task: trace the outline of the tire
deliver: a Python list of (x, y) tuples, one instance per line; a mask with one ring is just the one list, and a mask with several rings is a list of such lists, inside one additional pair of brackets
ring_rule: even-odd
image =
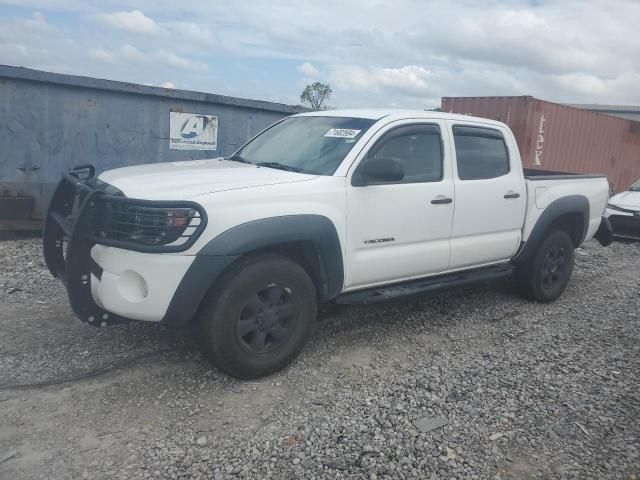
[(561, 296), (569, 282), (572, 274), (574, 262), (574, 248), (571, 238), (564, 230), (553, 230), (542, 241), (533, 257), (516, 267), (515, 274), (516, 287), (521, 295), (532, 300), (543, 303), (547, 303), (555, 300)]
[(220, 277), (205, 299), (197, 319), (201, 342), (204, 346), (204, 352), (217, 367), (235, 377), (246, 379), (262, 377), (282, 369), (297, 356), (309, 338), (315, 325), (317, 313), (317, 296), (313, 282), (302, 267), (284, 256), (271, 254), (242, 258)]

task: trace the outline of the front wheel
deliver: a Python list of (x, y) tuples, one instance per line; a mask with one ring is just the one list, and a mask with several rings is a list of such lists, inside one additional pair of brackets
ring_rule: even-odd
[(571, 278), (574, 262), (574, 248), (570, 236), (562, 230), (554, 230), (543, 240), (534, 256), (524, 263), (516, 267), (515, 276), (516, 285), (520, 293), (527, 298), (544, 303), (554, 301), (563, 293)]
[(221, 277), (206, 299), (197, 319), (206, 354), (220, 369), (233, 376), (246, 379), (265, 376), (282, 368), (295, 358), (309, 338), (316, 320), (317, 304), (315, 287), (305, 270), (299, 265), (283, 256), (271, 254), (243, 258)]

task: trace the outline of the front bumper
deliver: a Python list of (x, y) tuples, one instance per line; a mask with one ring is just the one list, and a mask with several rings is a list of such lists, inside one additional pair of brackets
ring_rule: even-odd
[[(194, 256), (165, 253), (185, 250), (197, 239), (195, 234), (178, 248), (170, 245), (155, 249), (147, 246), (128, 245), (121, 240), (113, 240), (100, 235), (101, 208), (107, 202), (151, 205), (152, 202), (111, 195), (95, 186), (93, 166), (82, 166), (64, 174), (54, 193), (46, 216), (43, 238), (43, 251), (46, 264), (50, 272), (65, 283), (71, 307), (82, 322), (97, 326), (105, 326), (126, 322), (130, 320), (161, 321), (168, 323), (180, 323), (184, 321), (183, 317), (193, 313), (171, 308), (170, 304), (181, 304), (174, 297), (178, 287), (193, 261)], [(203, 211), (196, 233), (200, 232), (206, 225), (206, 216)], [(172, 202), (185, 206), (191, 202)], [(167, 202), (155, 202), (162, 207)]]
[(96, 304), (106, 311), (129, 319), (153, 322), (161, 322), (165, 317), (170, 303), (181, 281), (184, 277), (195, 257), (190, 255), (150, 254), (135, 252), (96, 244), (91, 251), (91, 257), (102, 270), (101, 277), (91, 274), (91, 293)]
[(615, 210), (608, 207), (605, 213), (612, 226), (614, 236), (627, 238), (640, 239), (640, 211), (626, 210)]

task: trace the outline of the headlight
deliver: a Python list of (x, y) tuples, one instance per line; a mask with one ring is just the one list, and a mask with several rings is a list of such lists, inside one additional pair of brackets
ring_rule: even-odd
[(165, 209), (133, 206), (125, 209), (117, 218), (112, 221), (116, 228), (124, 229), (123, 233), (131, 240), (148, 245), (166, 245), (179, 240), (195, 215), (195, 210), (190, 208), (169, 208)]
[(96, 236), (102, 244), (143, 251), (179, 251), (186, 250), (196, 239), (204, 228), (206, 223), (206, 215), (201, 206), (192, 202), (160, 202), (131, 199), (124, 197), (114, 197), (105, 195), (102, 199), (102, 208), (95, 226)]

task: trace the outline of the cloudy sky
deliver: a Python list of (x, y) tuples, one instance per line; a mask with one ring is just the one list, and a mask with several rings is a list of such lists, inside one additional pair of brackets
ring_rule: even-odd
[(161, 0), (0, 0), (0, 63), (38, 69), (297, 104), (304, 85), (317, 80), (331, 83), (334, 93), (331, 104), (339, 107), (360, 106), (437, 107), (442, 96), (530, 95), (561, 102), (640, 104), (640, 0), (383, 0), (234, 0), (207, 0), (184, 2)]

